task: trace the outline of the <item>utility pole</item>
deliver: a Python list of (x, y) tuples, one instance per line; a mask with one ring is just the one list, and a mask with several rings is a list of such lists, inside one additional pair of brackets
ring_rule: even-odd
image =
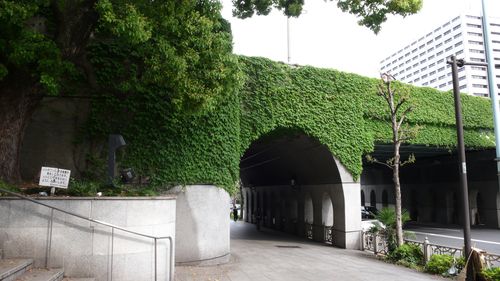
[(290, 22), (290, 18), (291, 17), (287, 16), (287, 63), (290, 64), (291, 62), (290, 44), (290, 25), (289, 20)]
[[(491, 67), (487, 67), (488, 86), (490, 98), (492, 102), (494, 123), (494, 127), (496, 150), (497, 174), (499, 187), (498, 191), (500, 192), (500, 128), (500, 115), (499, 100), (497, 90), (498, 90), (495, 81), (493, 54), (489, 38), (490, 30), (489, 20), (487, 14), (487, 1), (482, 0), (482, 19), (483, 35), (486, 59), (487, 64)], [(499, 219), (499, 225), (500, 223), (500, 217)]]
[[(471, 251), (470, 219), (469, 208), (466, 161), (463, 131), (463, 127), (460, 96), (458, 78), (458, 67), (463, 67), (466, 63), (462, 60), (457, 60), (454, 54), (446, 62), (452, 66), (453, 91), (454, 95), (455, 111), (457, 136), (457, 148), (459, 156), (459, 176), (462, 198), (462, 211), (463, 221), (464, 243), (464, 256), (466, 261), (470, 255)], [(471, 281), (470, 276), (470, 266), (467, 269), (467, 280)]]

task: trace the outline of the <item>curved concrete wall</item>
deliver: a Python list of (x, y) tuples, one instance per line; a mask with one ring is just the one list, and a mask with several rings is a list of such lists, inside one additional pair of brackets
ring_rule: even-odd
[(229, 259), (230, 246), (229, 211), (230, 196), (227, 192), (215, 186), (207, 185), (193, 185), (184, 187), (178, 187), (172, 192), (176, 192), (177, 198), (176, 253), (176, 262), (180, 264), (215, 264), (227, 262)]
[[(113, 236), (110, 227), (96, 224), (57, 211), (53, 212), (52, 228), (50, 227), (51, 217), (51, 209), (23, 200), (8, 198), (0, 198), (0, 246), (5, 258), (14, 257), (34, 258), (35, 267), (45, 267), (46, 263), (53, 268), (63, 267), (66, 275), (72, 277), (93, 277), (97, 281), (110, 280), (111, 274), (114, 280), (129, 281), (154, 280), (154, 243), (151, 239), (141, 237), (115, 230)], [(46, 198), (40, 199), (43, 203), (87, 217), (116, 225), (140, 233), (157, 236), (171, 236), (175, 239), (176, 202), (174, 196), (151, 198)], [(158, 240), (158, 280), (167, 280), (169, 262), (173, 264), (175, 260), (169, 260), (169, 240)]]

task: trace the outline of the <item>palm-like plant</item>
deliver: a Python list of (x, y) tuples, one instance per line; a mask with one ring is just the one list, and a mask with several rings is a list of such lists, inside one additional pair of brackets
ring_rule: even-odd
[[(391, 252), (398, 247), (397, 241), (396, 228), (396, 211), (392, 208), (384, 208), (378, 212), (375, 217), (382, 225), (377, 225), (375, 231), (385, 236), (387, 241), (388, 251)], [(402, 224), (410, 220), (409, 212), (403, 209), (402, 212)]]

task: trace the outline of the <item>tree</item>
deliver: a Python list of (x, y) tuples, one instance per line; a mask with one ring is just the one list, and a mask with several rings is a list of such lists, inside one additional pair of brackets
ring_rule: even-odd
[(216, 101), (236, 84), (236, 62), (232, 52), (230, 26), (220, 15), (221, 6), (219, 2), (208, 0), (165, 1), (114, 0), (0, 0), (0, 179), (10, 182), (19, 182), (19, 152), (26, 126), (34, 110), (44, 96), (110, 96), (122, 100), (148, 98), (147, 95), (154, 95), (177, 111), (195, 112), (215, 105)]
[(411, 127), (405, 122), (409, 113), (413, 110), (412, 106), (408, 104), (409, 94), (402, 89), (396, 89), (392, 86), (395, 79), (392, 75), (384, 73), (381, 81), (378, 87), (378, 95), (384, 98), (389, 110), (388, 112), (392, 131), (392, 136), (391, 140), (393, 147), (393, 156), (384, 162), (379, 161), (371, 156), (367, 156), (368, 161), (384, 165), (392, 170), (395, 194), (396, 230), (397, 246), (403, 245), (402, 214), (401, 189), (399, 171), (402, 166), (415, 162), (415, 158), (412, 153), (406, 160), (401, 161), (400, 149), (401, 144), (415, 137), (419, 129), (418, 126)]
[[(348, 12), (356, 16), (360, 17), (358, 23), (363, 26), (367, 27), (377, 34), (380, 31), (382, 23), (386, 21), (388, 14), (398, 14), (402, 16), (406, 16), (417, 13), (421, 9), (423, 0), (336, 0), (338, 7), (344, 12)], [(253, 16), (255, 12), (259, 15), (267, 15), (274, 8), (282, 10), (287, 17), (297, 17), (301, 14), (304, 0), (233, 0), (234, 8), (233, 15), (242, 18), (247, 18)]]

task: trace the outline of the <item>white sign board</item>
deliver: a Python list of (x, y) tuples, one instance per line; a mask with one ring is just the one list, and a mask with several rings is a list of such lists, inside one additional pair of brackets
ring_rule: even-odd
[(70, 170), (54, 168), (52, 167), (42, 167), (40, 177), (39, 185), (42, 186), (47, 186), (61, 188), (67, 188), (68, 186), (71, 171)]

